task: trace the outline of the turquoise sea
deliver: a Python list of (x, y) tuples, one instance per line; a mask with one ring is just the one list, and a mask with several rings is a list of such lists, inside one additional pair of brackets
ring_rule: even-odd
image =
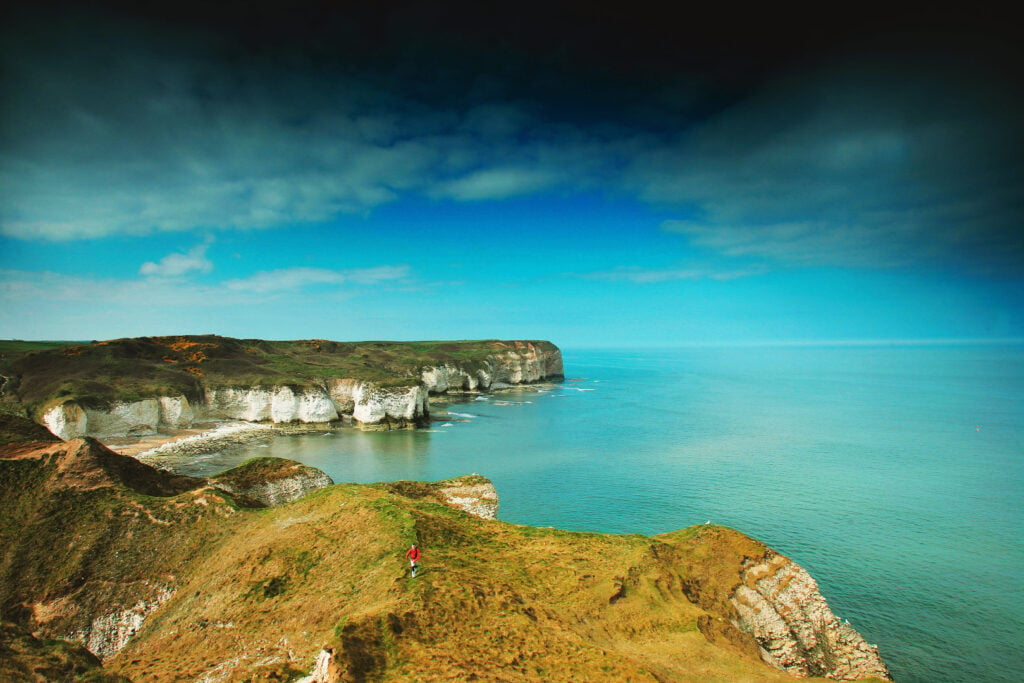
[(370, 433), (347, 429), (327, 434), (279, 437), (272, 444), (206, 456), (181, 471), (206, 475), (258, 454), (292, 458), (323, 469), (337, 481), (431, 480), (475, 472), (492, 478), (502, 499), (499, 517), (507, 521), (579, 530), (655, 534), (707, 521), (730, 526), (759, 539), (802, 564), (818, 581), (833, 610), (878, 646), (898, 682), (1020, 681), (1024, 673), (1024, 347), (940, 346), (798, 347), (692, 348), (661, 351), (563, 351), (568, 381), (548, 391), (519, 391), (448, 406), (452, 419), (427, 431)]

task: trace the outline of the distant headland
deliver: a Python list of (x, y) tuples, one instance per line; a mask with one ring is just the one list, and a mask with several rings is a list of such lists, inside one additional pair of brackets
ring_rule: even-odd
[(481, 392), (564, 377), (561, 352), (552, 342), (515, 340), (394, 342), (339, 342), (326, 340), (272, 341), (211, 336), (135, 337), (86, 343), (0, 341), (3, 412), (23, 415), (44, 424), (60, 438), (138, 436), (191, 427), (194, 423), (225, 420), (271, 423), (331, 423), (341, 421), (375, 428), (407, 428), (429, 422), (428, 396), (456, 392)]

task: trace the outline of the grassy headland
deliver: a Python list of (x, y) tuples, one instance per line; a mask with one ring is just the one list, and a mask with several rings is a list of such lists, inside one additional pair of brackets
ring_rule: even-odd
[[(785, 681), (793, 678), (761, 662), (753, 638), (732, 626), (728, 595), (740, 583), (743, 563), (771, 551), (734, 530), (708, 525), (656, 537), (577, 533), (484, 520), (436, 502), (427, 486), (414, 483), (328, 486), (290, 504), (255, 509), (204, 482), (139, 467), (90, 439), (56, 443), (21, 439), (0, 447), (0, 614), (14, 643), (0, 643), (9, 671), (83, 667), (83, 656), (69, 657), (69, 645), (24, 642), (27, 631), (50, 638), (75, 634), (100, 649), (139, 613), (148, 615), (140, 630), (93, 675), (121, 674), (135, 680), (291, 680), (310, 669), (320, 647), (333, 646), (339, 680), (513, 680)], [(414, 541), (424, 550), (421, 575), (411, 580), (402, 553)]]
[(185, 395), (191, 401), (201, 398), (203, 386), (309, 385), (337, 378), (371, 381), (384, 387), (417, 384), (422, 367), (449, 364), (465, 367), (478, 367), (493, 355), (517, 350), (517, 345), (530, 344), (552, 351), (555, 347), (547, 341), (517, 342), (498, 341), (342, 342), (323, 340), (273, 341), (206, 336), (146, 337), (84, 343), (0, 341), (0, 375), (4, 375), (3, 396), (7, 411), (34, 416), (54, 402), (73, 399), (86, 406), (102, 408), (114, 401), (131, 401), (159, 396)]

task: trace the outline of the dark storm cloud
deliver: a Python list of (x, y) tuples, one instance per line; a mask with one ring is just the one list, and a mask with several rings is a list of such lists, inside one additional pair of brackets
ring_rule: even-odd
[(731, 109), (666, 141), (663, 147), (638, 156), (629, 176), (638, 193), (649, 201), (693, 207), (696, 217), (666, 223), (665, 229), (687, 235), (692, 243), (730, 255), (809, 265), (886, 266), (978, 259), (979, 264), (1018, 268), (1024, 263), (1024, 182), (1022, 110), (1018, 83), (990, 69), (992, 62), (972, 63), (969, 55), (951, 53), (925, 63), (905, 55), (861, 57), (821, 65), (811, 71), (769, 82)]
[[(697, 249), (751, 263), (888, 267), (923, 263), (1019, 271), (1023, 260), (1020, 47), (1006, 28), (935, 15), (936, 26), (909, 25), (907, 18), (868, 10), (831, 26), (814, 17), (718, 16), (679, 9), (667, 14), (598, 3), (551, 3), (482, 9), (480, 3), (386, 3), (339, 11), (330, 4), (201, 6), (177, 3), (144, 13), (114, 2), (103, 14), (65, 10), (12, 15), (3, 32), (2, 124), (0, 133), (0, 232), (11, 237), (61, 240), (178, 230), (274, 228), (362, 213), (403, 196), (480, 202), (554, 191), (602, 190), (636, 197), (678, 217), (663, 226)], [(880, 40), (875, 25), (886, 20), (891, 30)]]
[[(21, 238), (72, 239), (200, 228), (259, 228), (328, 220), (341, 213), (366, 211), (406, 193), (469, 201), (512, 197), (598, 176), (624, 143), (604, 133), (539, 120), (536, 103), (483, 99), (470, 93), (426, 101), (410, 92), (404, 61), (352, 72), (335, 55), (321, 63), (292, 45), (267, 54), (251, 51), (233, 37), (197, 28), (170, 29), (145, 20), (71, 14), (65, 23), (41, 25), (39, 18), (8, 30), (3, 59), (12, 77), (4, 81), (5, 101), (0, 176), (5, 201), (0, 213), (3, 234)], [(417, 65), (428, 74), (434, 63)]]

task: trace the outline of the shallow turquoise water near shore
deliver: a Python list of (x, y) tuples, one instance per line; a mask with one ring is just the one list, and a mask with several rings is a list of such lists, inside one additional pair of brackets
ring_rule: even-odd
[(547, 392), (520, 391), (449, 406), (453, 420), (429, 431), (368, 433), (353, 430), (277, 438), (269, 446), (248, 448), (196, 461), (189, 472), (208, 474), (258, 454), (289, 457), (323, 469), (337, 481), (431, 480), (473, 472), (491, 477), (501, 496), (500, 518), (518, 523), (623, 533), (661, 533), (708, 520), (744, 531), (798, 561), (817, 579), (832, 608), (879, 648), (899, 682), (1018, 681), (1024, 661), (1024, 594), (1020, 586), (1024, 551), (1024, 347), (856, 347), (705, 348), (664, 351), (564, 351), (568, 381)]

